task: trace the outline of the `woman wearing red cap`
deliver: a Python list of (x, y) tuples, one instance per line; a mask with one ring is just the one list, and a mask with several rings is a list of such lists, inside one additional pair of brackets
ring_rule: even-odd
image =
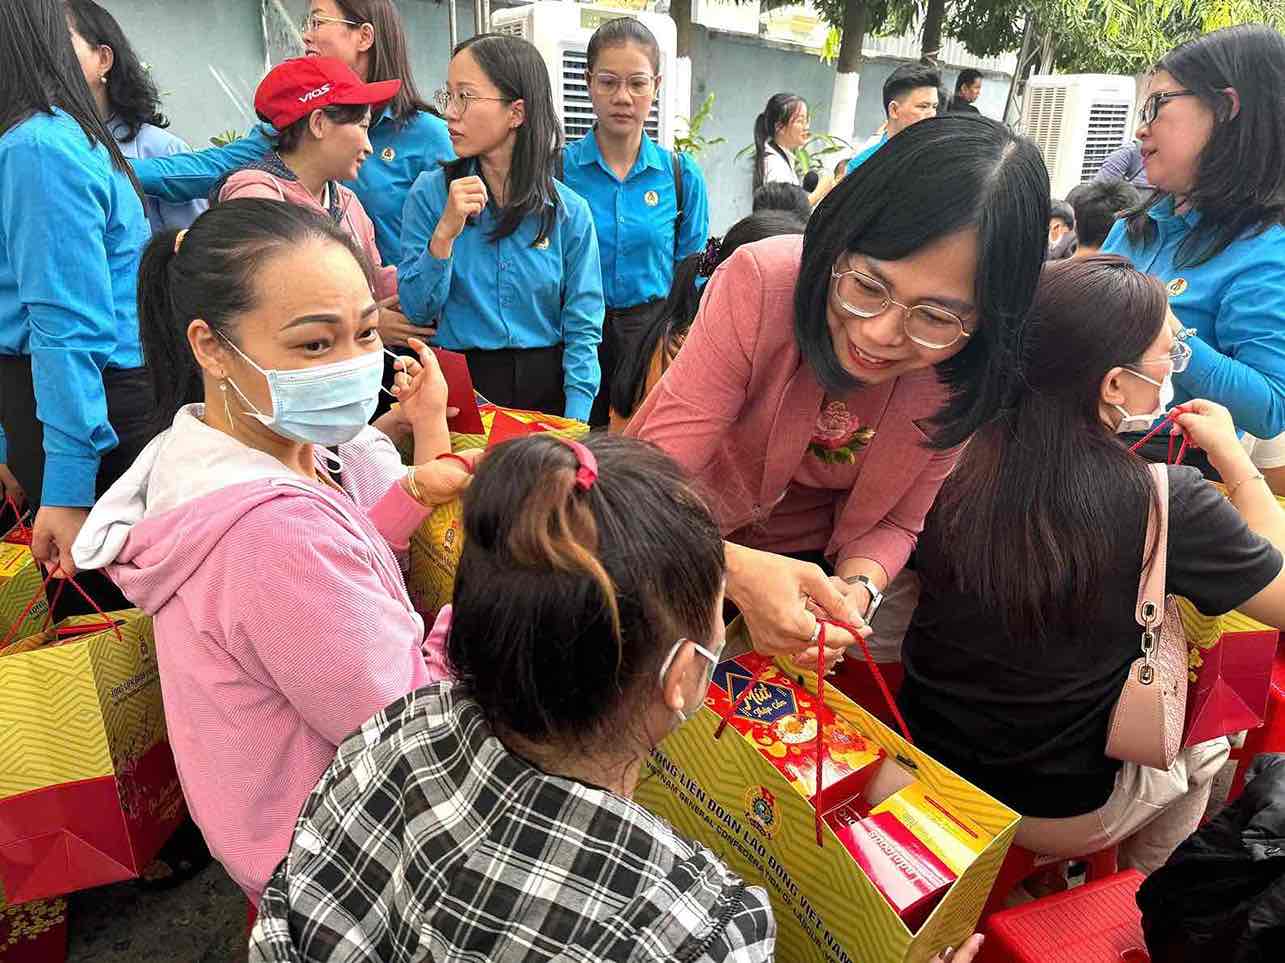
[[(338, 181), (353, 179), (372, 150), (368, 134), (372, 104), (386, 102), (400, 91), (401, 81), (394, 80), (366, 85), (340, 60), (323, 57), (289, 59), (272, 70), (259, 85), (255, 98), (255, 112), (278, 132), (273, 147), (254, 162), (226, 176), (216, 188), (217, 201), (248, 197), (287, 201), (313, 209), (328, 216), (358, 242), (374, 269), (376, 297), (381, 301), (381, 313), (391, 311), (396, 299), (396, 267), (383, 265), (373, 224), (355, 193)], [(398, 311), (395, 319), (405, 320)]]
[[(384, 263), (399, 263), (403, 206), (411, 187), (421, 173), (438, 169), (443, 162), (455, 158), (445, 125), (419, 94), (410, 63), (402, 21), (394, 0), (309, 0), (300, 35), (307, 54), (341, 59), (367, 84), (400, 79), (402, 88), (389, 102), (373, 110), (369, 136), (375, 154), (346, 185), (360, 198), (373, 223)], [(260, 124), (245, 137), (221, 148), (210, 148), (192, 153), (137, 161), (133, 167), (147, 195), (174, 202), (207, 198), (220, 177), (258, 159), (270, 148), (274, 132)], [(407, 325), (394, 326), (381, 317), (381, 334), (386, 344), (405, 344), (406, 337), (425, 334)]]

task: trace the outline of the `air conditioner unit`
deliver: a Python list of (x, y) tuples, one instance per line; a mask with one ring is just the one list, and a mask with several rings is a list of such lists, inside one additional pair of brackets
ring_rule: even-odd
[(1131, 77), (1091, 74), (1076, 75), (1034, 75), (1028, 80), (1024, 100), (1022, 128), (1039, 146), (1049, 171), (1052, 195), (1063, 199), (1075, 185), (1091, 180), (1097, 173), (1106, 157), (1131, 140), (1134, 127), (1135, 80)]
[(585, 77), (588, 42), (595, 29), (604, 22), (622, 16), (636, 16), (654, 33), (660, 45), (660, 72), (665, 81), (645, 123), (645, 129), (649, 136), (666, 148), (672, 147), (675, 129), (676, 84), (669, 81), (677, 77), (676, 30), (673, 20), (667, 15), (643, 11), (633, 12), (568, 2), (538, 2), (524, 6), (494, 11), (491, 17), (491, 31), (523, 38), (536, 46), (544, 59), (551, 79), (554, 101), (568, 142), (580, 139), (590, 131), (594, 122), (594, 113)]

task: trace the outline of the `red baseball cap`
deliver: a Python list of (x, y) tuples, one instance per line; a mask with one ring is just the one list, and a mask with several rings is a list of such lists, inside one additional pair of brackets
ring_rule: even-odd
[(264, 78), (256, 90), (254, 106), (257, 114), (279, 131), (318, 109), (333, 105), (371, 105), (389, 102), (400, 91), (402, 84), (400, 79), (364, 84), (347, 65), (335, 58), (310, 56), (287, 60), (273, 68)]

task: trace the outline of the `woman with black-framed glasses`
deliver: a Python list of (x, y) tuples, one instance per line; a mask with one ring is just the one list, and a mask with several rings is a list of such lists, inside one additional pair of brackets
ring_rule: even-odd
[[(1157, 191), (1115, 225), (1101, 251), (1120, 254), (1167, 284), (1175, 336), (1191, 347), (1191, 363), (1173, 379), (1177, 402), (1203, 396), (1228, 408), (1238, 428), (1262, 439), (1285, 433), (1285, 111), (1281, 110), (1280, 91), (1285, 88), (1285, 37), (1264, 26), (1241, 26), (1209, 33), (1169, 52), (1152, 71), (1147, 95), (1139, 110), (1138, 138), (1147, 178)], [(1164, 460), (1167, 443), (1144, 449), (1157, 460)], [(1212, 475), (1208, 462), (1197, 453), (1196, 463)]]
[(741, 609), (764, 652), (798, 652), (815, 645), (818, 613), (855, 623), (872, 618), (885, 589), (904, 567), (930, 505), (968, 437), (1000, 409), (1014, 376), (1012, 344), (1033, 296), (1044, 254), (1050, 203), (1047, 172), (1035, 144), (980, 116), (950, 114), (909, 127), (834, 189), (813, 213), (804, 236), (774, 238), (742, 247), (713, 274), (683, 351), (634, 416), (626, 432), (654, 442), (674, 456), (704, 484), (727, 542), (728, 596)]
[(438, 323), (437, 345), (465, 353), (475, 389), (493, 403), (587, 421), (599, 386), (598, 345), (602, 337), (603, 301), (597, 239), (587, 202), (554, 178), (554, 159), (562, 138), (546, 66), (535, 46), (510, 35), (483, 34), (457, 45), (448, 68), (447, 86), (438, 94), (459, 159), (418, 178), (407, 200), (398, 283), (402, 307), (414, 324)]

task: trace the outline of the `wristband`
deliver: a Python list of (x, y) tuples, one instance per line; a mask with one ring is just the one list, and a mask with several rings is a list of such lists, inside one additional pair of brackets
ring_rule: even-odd
[(474, 467), (468, 460), (457, 454), (449, 452), (437, 455), (433, 461), (450, 460), (458, 462), (469, 475), (474, 474)]

